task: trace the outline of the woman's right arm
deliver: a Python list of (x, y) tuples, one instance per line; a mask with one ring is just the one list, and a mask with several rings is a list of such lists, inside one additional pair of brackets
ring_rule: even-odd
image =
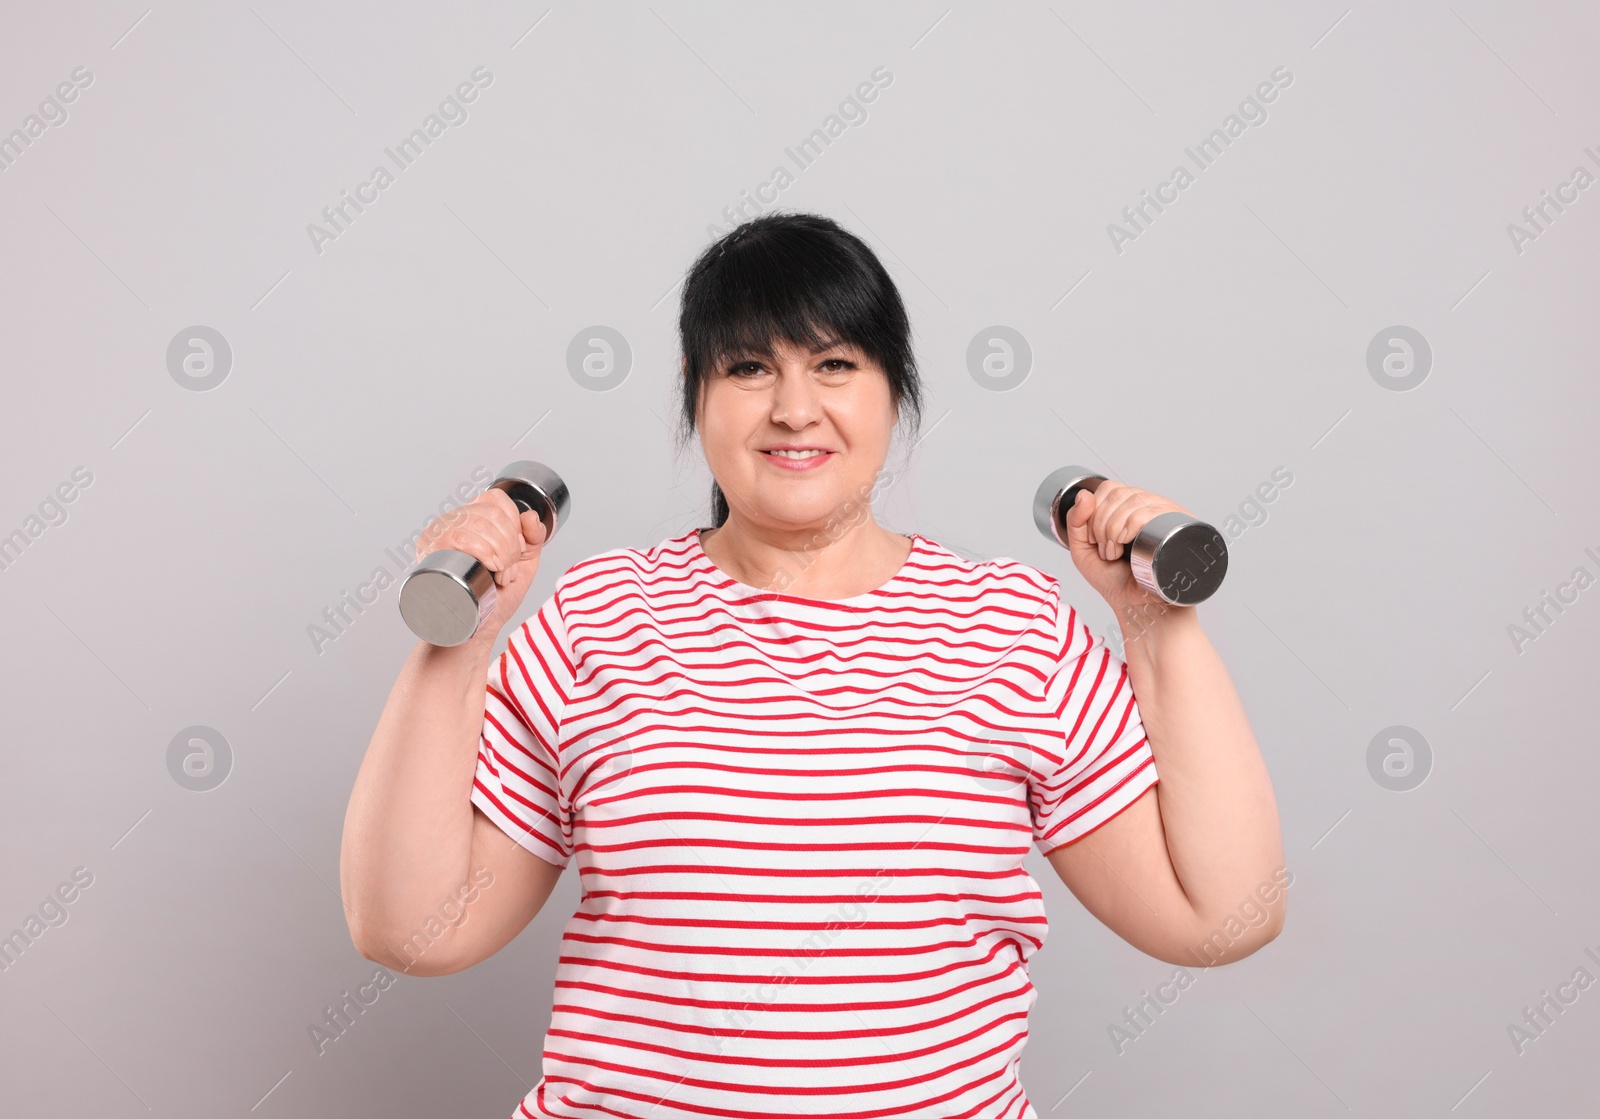
[(490, 490), (430, 525), (418, 544), (418, 558), (441, 547), (467, 551), (495, 573), (498, 599), (491, 615), (467, 643), (449, 648), (417, 642), (396, 680), (363, 759), (349, 801), (342, 840), (340, 874), (347, 921), (355, 947), (366, 958), (409, 975), (439, 975), (459, 971), (496, 953), (533, 919), (554, 887), (562, 869), (517, 845), (470, 801), (484, 719), (486, 681), (498, 632), (521, 603), (537, 567), (545, 530), (535, 513), (521, 513), (503, 492)]

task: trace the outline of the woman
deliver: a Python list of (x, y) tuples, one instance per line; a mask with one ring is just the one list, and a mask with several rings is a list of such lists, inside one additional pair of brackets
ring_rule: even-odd
[[(565, 928), (541, 1079), (514, 1114), (535, 1117), (802, 1115), (1034, 1117), (1018, 1074), (1034, 993), (1025, 965), (1048, 929), (1040, 889), (1022, 866), (1031, 842), (1088, 910), (1129, 943), (1162, 960), (1196, 967), (1243, 958), (1277, 935), (1285, 909), (1279, 892), (1258, 924), (1236, 922), (1282, 861), (1275, 804), (1265, 767), (1229, 678), (1190, 608), (1167, 608), (1141, 590), (1118, 555), (1147, 519), (1178, 505), (1113, 481), (1079, 497), (1067, 520), (1073, 563), (1122, 620), (1126, 662), (1086, 627), (1051, 575), (1009, 559), (970, 562), (925, 536), (888, 531), (869, 508), (903, 406), (914, 430), (921, 396), (904, 308), (892, 281), (868, 246), (824, 217), (776, 213), (756, 218), (715, 243), (692, 267), (681, 300), (683, 424), (698, 434), (714, 478), (713, 523), (647, 548), (619, 548), (574, 564), (496, 659), (490, 650), (534, 578), (545, 533), (537, 517), (490, 490), (424, 536), (418, 556), (443, 546), (469, 551), (494, 571), (501, 589), (493, 616), (465, 646), (414, 648), (382, 714), (350, 798), (341, 869), (354, 943), (366, 958), (421, 976), (451, 973), (493, 955), (535, 917), (563, 867), (576, 855), (583, 898)], [(447, 900), (458, 925), (431, 919)]]

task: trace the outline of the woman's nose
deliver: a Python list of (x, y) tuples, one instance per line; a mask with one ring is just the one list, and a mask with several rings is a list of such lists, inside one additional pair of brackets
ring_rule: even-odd
[(772, 422), (798, 428), (806, 426), (820, 415), (820, 400), (817, 387), (803, 372), (792, 372), (785, 370), (777, 377), (773, 395), (771, 418)]

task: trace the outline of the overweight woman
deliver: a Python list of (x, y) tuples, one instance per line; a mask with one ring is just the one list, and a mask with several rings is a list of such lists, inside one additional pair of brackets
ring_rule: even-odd
[(1120, 619), (1122, 657), (1090, 630), (1051, 574), (1008, 558), (972, 562), (924, 535), (891, 532), (871, 515), (894, 430), (916, 428), (921, 394), (903, 302), (881, 263), (862, 241), (820, 215), (773, 213), (746, 223), (710, 247), (691, 267), (680, 305), (682, 434), (697, 433), (714, 480), (712, 522), (647, 547), (613, 549), (572, 565), (494, 657), (497, 634), (517, 616), (540, 563), (543, 525), (494, 489), (430, 526), (416, 550), (462, 549), (497, 573), (495, 612), (466, 645), (413, 648), (373, 734), (348, 805), (340, 869), (353, 941), (364, 957), (414, 976), (458, 972), (498, 952), (539, 912), (564, 867), (575, 862), (582, 896), (564, 928), (540, 1080), (511, 1114), (523, 1117), (698, 1119), (719, 1115), (1037, 1118), (1019, 1078), (1034, 993), (1026, 967), (1048, 932), (1040, 887), (1023, 866), (1031, 843), (1090, 913), (1139, 950), (1175, 965), (1208, 966), (1244, 958), (1278, 935), (1285, 911), (1278, 818), (1268, 774), (1235, 688), (1191, 607), (1167, 607), (1139, 587), (1120, 554), (1149, 518), (1181, 506), (1111, 480), (1078, 497), (1067, 518), (1072, 563)]

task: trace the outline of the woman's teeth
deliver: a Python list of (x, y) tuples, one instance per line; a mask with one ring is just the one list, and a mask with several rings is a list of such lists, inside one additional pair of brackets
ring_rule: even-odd
[(773, 450), (765, 453), (777, 456), (794, 459), (801, 459), (814, 457), (828, 452), (820, 450), (807, 450), (803, 451), (787, 450)]

